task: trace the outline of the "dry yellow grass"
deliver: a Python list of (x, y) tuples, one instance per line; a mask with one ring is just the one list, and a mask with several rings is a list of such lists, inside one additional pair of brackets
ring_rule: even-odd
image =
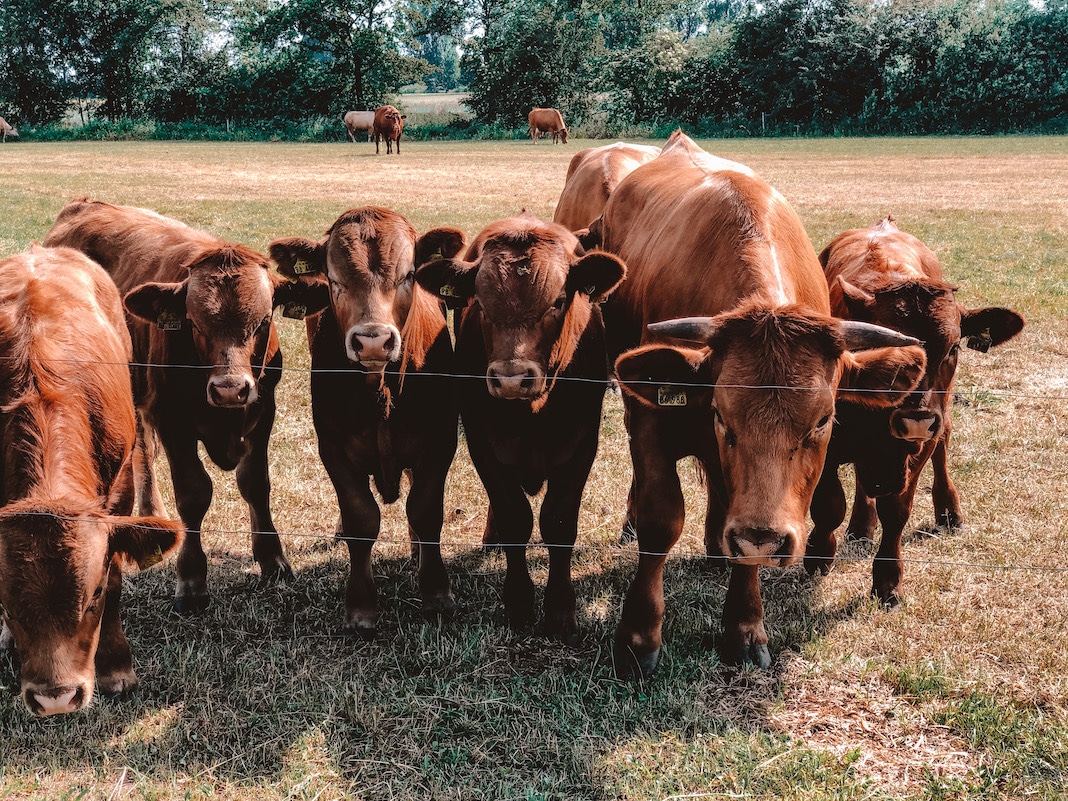
[[(850, 548), (828, 578), (812, 583), (797, 570), (767, 575), (765, 598), (775, 664), (769, 675), (721, 671), (705, 640), (717, 627), (726, 576), (699, 568), (702, 490), (686, 464), (687, 531), (668, 567), (664, 664), (650, 688), (622, 688), (611, 681), (606, 651), (634, 563), (631, 552), (614, 546), (630, 478), (619, 398), (608, 396), (600, 457), (586, 487), (575, 566), (585, 640), (577, 652), (503, 631), (498, 594), (504, 561), (474, 552), (484, 524), (484, 496), (462, 446), (449, 478), (444, 541), (461, 608), (458, 622), (440, 631), (420, 624), (401, 503), (386, 511), (376, 565), (383, 587), (383, 637), (370, 647), (334, 640), (347, 561), (330, 541), (337, 513), (333, 491), (318, 461), (307, 393), (307, 358), (301, 323), (280, 321), (287, 364), (272, 443), (273, 508), (299, 579), (292, 587), (257, 588), (251, 571), (246, 514), (231, 477), (214, 471), (217, 498), (207, 519), (211, 587), (220, 600), (204, 619), (175, 621), (162, 615), (172, 578), (165, 570), (135, 578), (130, 601), (135, 658), (145, 686), (142, 699), (49, 726), (26, 720), (16, 708), (2, 713), (0, 796), (155, 798), (521, 798), (792, 797), (796, 798), (1061, 797), (1056, 771), (1068, 761), (1068, 301), (1068, 139), (1001, 139), (724, 141), (705, 144), (714, 153), (749, 164), (781, 191), (800, 213), (817, 249), (844, 228), (866, 225), (889, 213), (938, 252), (965, 305), (1010, 304), (1029, 319), (1020, 338), (985, 355), (966, 351), (959, 374), (952, 465), (964, 501), (965, 530), (906, 539), (906, 604), (891, 614), (868, 602), (870, 554)], [(525, 208), (550, 217), (571, 155), (591, 141), (556, 147), (526, 143), (411, 143), (400, 157), (376, 157), (368, 145), (81, 143), (0, 148), (0, 256), (40, 239), (65, 200), (82, 195), (152, 208), (264, 250), (275, 236), (317, 236), (347, 207), (372, 203), (397, 209), (419, 228), (455, 224), (473, 235), (487, 222)], [(925, 527), (933, 516), (926, 487), (917, 500), (912, 524)], [(545, 584), (545, 557), (534, 551), (535, 581)]]

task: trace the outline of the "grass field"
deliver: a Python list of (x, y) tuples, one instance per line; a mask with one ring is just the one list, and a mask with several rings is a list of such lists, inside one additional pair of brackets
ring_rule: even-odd
[[(848, 547), (830, 576), (814, 582), (799, 568), (765, 574), (764, 598), (774, 663), (770, 673), (724, 669), (713, 650), (727, 576), (702, 568), (699, 515), (704, 498), (692, 469), (681, 464), (690, 508), (685, 536), (667, 566), (665, 651), (655, 679), (643, 686), (612, 679), (610, 640), (635, 563), (634, 546), (616, 547), (630, 472), (619, 398), (607, 396), (601, 454), (587, 487), (575, 565), (583, 637), (577, 649), (507, 630), (500, 604), (504, 559), (478, 552), (486, 501), (462, 445), (447, 486), (444, 549), (459, 607), (455, 621), (437, 628), (422, 621), (401, 503), (386, 511), (374, 568), (383, 600), (377, 641), (363, 644), (338, 636), (348, 558), (332, 539), (337, 503), (317, 455), (310, 418), (303, 325), (279, 318), (287, 364), (272, 443), (273, 510), (298, 578), (286, 586), (260, 586), (250, 555), (247, 515), (231, 476), (216, 472), (216, 499), (205, 523), (213, 606), (199, 618), (170, 615), (173, 570), (166, 566), (130, 578), (124, 614), (142, 687), (135, 697), (62, 719), (34, 720), (22, 709), (13, 664), (0, 656), (0, 799), (627, 799), (1061, 799), (1068, 791), (1068, 137), (987, 139), (739, 140), (703, 143), (712, 152), (751, 165), (796, 207), (817, 249), (842, 229), (867, 225), (888, 214), (938, 252), (965, 305), (1011, 305), (1029, 320), (1021, 337), (985, 355), (966, 350), (960, 362), (952, 463), (967, 523), (963, 531), (926, 533), (933, 514), (924, 481), (906, 541), (906, 602), (891, 614), (869, 602), (870, 553)], [(14, 143), (0, 149), (0, 257), (39, 241), (66, 200), (83, 196), (148, 207), (261, 249), (278, 236), (316, 236), (351, 205), (382, 204), (408, 215), (418, 230), (456, 224), (473, 236), (485, 223), (523, 208), (550, 217), (572, 154), (592, 142), (555, 146), (516, 142), (405, 144), (402, 157), (375, 157), (369, 144)], [(535, 581), (544, 586), (547, 560), (534, 548)]]

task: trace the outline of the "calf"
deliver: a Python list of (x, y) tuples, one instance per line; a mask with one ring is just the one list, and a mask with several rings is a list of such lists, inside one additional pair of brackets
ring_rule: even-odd
[(582, 492), (597, 450), (601, 408), (607, 380), (604, 334), (598, 303), (622, 281), (626, 270), (619, 258), (600, 252), (585, 254), (574, 235), (562, 227), (525, 214), (490, 224), (469, 246), (465, 259), (441, 259), (422, 266), (417, 273), (417, 282), (445, 300), (466, 302), (456, 344), (459, 376), (485, 376), (485, 381), (458, 380), (460, 411), (470, 455), (489, 496), (488, 540), (501, 543), (508, 560), (503, 602), (512, 627), (525, 627), (534, 620), (534, 587), (527, 568), (526, 549), (534, 523), (528, 498), (547, 485), (540, 516), (541, 537), (549, 547), (549, 576), (543, 604), (547, 634), (573, 643), (577, 636), (576, 601), (569, 570)]
[(377, 155), (379, 151), (379, 145), (380, 139), (385, 139), (388, 154), (392, 154), (392, 143), (396, 141), (396, 153), (400, 155), (400, 141), (403, 130), (403, 121), (407, 115), (401, 115), (398, 109), (390, 105), (385, 105), (377, 107), (374, 112), (373, 131)]
[(566, 144), (568, 141), (569, 127), (565, 126), (561, 113), (556, 108), (533, 108), (528, 115), (528, 124), (529, 134), (536, 145), (541, 133), (550, 133), (554, 145), (561, 141)]
[(121, 694), (137, 685), (130, 649), (120, 621), (121, 567), (149, 567), (180, 542), (180, 525), (155, 517), (130, 518), (134, 496), (133, 450), (136, 428), (128, 366), (131, 349), (117, 290), (100, 267), (75, 250), (34, 247), (27, 253), (0, 260), (0, 501), (0, 598), (4, 622), (3, 643), (13, 640), (21, 663), (21, 695), (28, 710), (40, 716), (76, 711), (90, 703), (95, 688), (105, 695)]
[(223, 470), (236, 470), (237, 485), (250, 510), (253, 554), (265, 579), (291, 576), (270, 512), (267, 448), (275, 413), (274, 389), (281, 375), (282, 359), (272, 308), (296, 302), (315, 312), (317, 299), (306, 297), (306, 289), (270, 272), (265, 256), (146, 210), (79, 199), (63, 208), (44, 243), (75, 247), (100, 263), (123, 294), (132, 341), (134, 394), (143, 433), (138, 446), (143, 453), (141, 511), (162, 513), (163, 505), (155, 480), (156, 434), (168, 458), (178, 511), (188, 530), (177, 561), (176, 611), (198, 611), (207, 606), (207, 561), (201, 544), (200, 527), (211, 501), (213, 484), (198, 455), (198, 442), (203, 443), (210, 459)]
[(440, 555), (444, 484), (456, 449), (458, 412), (448, 375), (453, 369), (453, 349), (440, 302), (414, 282), (415, 267), (437, 252), (449, 258), (461, 250), (465, 237), (457, 229), (434, 229), (420, 237), (405, 217), (386, 209), (369, 207), (345, 211), (319, 242), (298, 238), (275, 240), (269, 249), (282, 274), (330, 296), (323, 312), (308, 319), (307, 328), (312, 360), (311, 392), (313, 417), (321, 458), (334, 486), (340, 509), (339, 538), (344, 538), (350, 554), (350, 575), (346, 592), (345, 629), (369, 638), (375, 631), (379, 606), (369, 559), (380, 529), (380, 511), (369, 484), (371, 477), (384, 503), (399, 499), (401, 472), (410, 471), (411, 484), (406, 506), (425, 614), (432, 617), (449, 611), (453, 605), (449, 579)]
[(934, 470), (933, 497), (937, 524), (955, 528), (961, 524), (960, 500), (947, 466), (951, 428), (952, 389), (961, 341), (982, 352), (1019, 334), (1025, 322), (1016, 312), (1003, 308), (966, 309), (955, 300), (955, 288), (945, 281), (939, 260), (919, 239), (898, 229), (889, 217), (869, 228), (851, 230), (838, 235), (819, 256), (829, 282), (832, 313), (842, 318), (879, 324), (922, 340), (928, 364), (915, 390), (898, 407), (875, 409), (844, 401), (837, 403), (834, 428), (823, 473), (811, 502), (813, 525), (805, 561), (808, 572), (828, 572), (837, 546), (835, 531), (845, 518), (846, 501), (838, 474), (839, 465), (852, 463), (856, 473), (856, 498), (848, 531), (850, 536), (873, 539), (876, 511), (882, 526), (882, 538), (873, 566), (873, 595), (889, 606), (898, 605), (902, 577), (901, 536), (910, 514), (921, 471), (930, 459)]

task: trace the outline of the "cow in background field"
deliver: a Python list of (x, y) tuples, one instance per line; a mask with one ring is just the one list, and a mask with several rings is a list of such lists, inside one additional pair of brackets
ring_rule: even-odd
[(345, 540), (350, 556), (350, 572), (345, 603), (345, 628), (369, 638), (375, 633), (379, 602), (371, 570), (371, 551), (380, 529), (380, 510), (369, 483), (369, 478), (386, 504), (398, 500), (402, 473), (409, 470), (411, 482), (406, 507), (424, 610), (429, 617), (447, 613), (454, 605), (448, 576), (440, 554), (444, 484), (456, 449), (458, 411), (449, 375), (453, 368), (453, 350), (440, 302), (413, 281), (416, 267), (437, 253), (449, 258), (461, 250), (465, 238), (459, 230), (439, 227), (419, 237), (407, 218), (386, 209), (368, 207), (345, 211), (319, 242), (295, 237), (273, 241), (269, 252), (283, 274), (330, 297), (322, 312), (307, 319), (307, 331), (312, 360), (311, 390), (313, 419), (322, 460), (336, 491), (340, 510), (338, 537)]
[(266, 258), (252, 250), (146, 210), (79, 199), (63, 208), (44, 243), (74, 247), (102, 264), (123, 295), (134, 352), (133, 381), (144, 455), (141, 511), (161, 514), (163, 506), (153, 471), (158, 439), (168, 458), (178, 511), (188, 530), (177, 561), (176, 611), (198, 611), (207, 606), (207, 561), (201, 543), (200, 528), (211, 501), (213, 484), (198, 455), (198, 442), (202, 442), (211, 460), (223, 470), (236, 470), (237, 485), (250, 510), (253, 555), (265, 579), (291, 576), (270, 512), (267, 448), (275, 413), (274, 390), (281, 376), (282, 356), (273, 317), (274, 306), (300, 303), (309, 312), (321, 309), (322, 298), (308, 297), (305, 289), (271, 272)]
[(355, 143), (355, 135), (358, 131), (362, 131), (366, 132), (368, 143), (373, 139), (375, 111), (362, 111), (354, 110), (346, 113), (343, 118), (343, 122), (345, 126), (348, 140)]
[(575, 236), (564, 228), (526, 214), (490, 224), (469, 245), (465, 259), (439, 259), (418, 269), (417, 282), (447, 302), (466, 303), (455, 348), (458, 376), (485, 376), (485, 381), (457, 379), (463, 427), (471, 457), (490, 499), (486, 541), (500, 544), (506, 554), (507, 568), (503, 596), (508, 620), (515, 629), (528, 626), (535, 620), (534, 587), (527, 568), (526, 551), (534, 521), (527, 497), (547, 485), (540, 515), (540, 533), (549, 550), (549, 577), (543, 601), (546, 634), (573, 643), (577, 637), (576, 600), (569, 570), (582, 493), (597, 450), (601, 408), (607, 381), (604, 335), (598, 302), (623, 280), (625, 269), (620, 259), (605, 253), (584, 253)]
[(103, 269), (74, 249), (33, 247), (29, 252), (0, 260), (0, 505), (0, 601), (4, 623), (0, 644), (14, 643), (21, 665), (21, 694), (26, 707), (37, 716), (73, 712), (89, 704), (95, 688), (103, 695), (120, 695), (137, 684), (129, 646), (119, 616), (123, 566), (149, 567), (179, 543), (181, 525), (156, 517), (130, 518), (135, 497), (134, 450), (136, 427), (128, 365), (132, 350), (117, 290)]
[(621, 180), (632, 171), (660, 154), (659, 147), (618, 142), (613, 144), (582, 150), (571, 159), (563, 188), (552, 220), (573, 231), (584, 229), (601, 215), (609, 197)]
[(403, 121), (407, 115), (402, 115), (396, 108), (390, 105), (378, 106), (374, 112), (373, 130), (376, 147), (376, 154), (378, 154), (380, 138), (385, 140), (388, 155), (392, 153), (392, 143), (396, 141), (396, 153), (400, 154), (400, 141), (403, 130)]
[(956, 288), (946, 282), (939, 260), (919, 239), (898, 229), (889, 217), (869, 228), (851, 230), (838, 235), (819, 256), (829, 282), (832, 313), (838, 317), (885, 326), (922, 340), (928, 363), (918, 386), (899, 406), (889, 409), (858, 405), (844, 400), (837, 404), (834, 428), (825, 466), (810, 507), (813, 523), (805, 563), (809, 572), (827, 572), (831, 567), (837, 544), (835, 531), (845, 518), (846, 501), (838, 473), (839, 464), (855, 464), (856, 495), (848, 531), (849, 537), (873, 539), (877, 513), (883, 536), (873, 564), (873, 595), (889, 606), (898, 605), (902, 578), (901, 537), (909, 517), (922, 468), (931, 460), (933, 467), (933, 500), (936, 524), (955, 528), (961, 525), (961, 506), (947, 466), (951, 427), (952, 388), (961, 341), (983, 352), (1012, 338), (1023, 329), (1024, 321), (1015, 311), (994, 307), (966, 310), (955, 298)]
[(542, 132), (551, 133), (553, 144), (557, 144), (560, 139), (565, 145), (568, 141), (569, 127), (565, 126), (561, 113), (556, 108), (533, 108), (528, 115), (528, 129), (532, 140), (536, 144)]
[[(759, 566), (782, 567), (800, 561), (806, 549), (808, 504), (823, 467), (837, 397), (880, 406), (899, 402), (918, 382), (926, 358), (914, 339), (871, 325), (831, 318), (826, 280), (801, 221), (783, 197), (745, 166), (710, 155), (677, 130), (657, 157), (624, 177), (607, 202), (600, 228), (604, 246), (628, 263), (628, 278), (604, 308), (610, 354), (641, 344), (618, 358), (615, 372), (623, 389), (634, 474), (628, 512), (639, 542), (639, 561), (616, 634), (615, 661), (618, 674), (650, 676), (660, 652), (664, 603), (662, 580), (666, 556), (683, 532), (684, 504), (675, 462), (689, 454), (697, 458), (707, 475), (706, 552), (731, 562), (731, 577), (723, 612), (722, 660), (770, 666), (759, 581)], [(699, 350), (667, 343), (692, 342)]]
[(19, 136), (17, 129), (10, 125), (4, 118), (0, 117), (0, 135), (2, 135), (2, 141), (6, 143), (7, 136), (18, 138)]

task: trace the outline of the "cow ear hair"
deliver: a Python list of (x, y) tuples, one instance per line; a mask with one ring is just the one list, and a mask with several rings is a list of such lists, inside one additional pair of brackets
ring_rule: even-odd
[(461, 260), (452, 258), (442, 258), (427, 263), (419, 267), (416, 272), (416, 280), (419, 285), (442, 300), (451, 308), (463, 307), (475, 293), (475, 279), (478, 269), (478, 264), (470, 264)]
[(309, 280), (308, 275), (292, 281), (281, 275), (276, 274), (271, 276), (274, 284), (272, 307), (283, 307), (283, 316), (300, 319), (322, 311), (330, 306), (330, 292), (328, 284), (321, 280)]
[(320, 276), (324, 278), (327, 274), (326, 259), (326, 243), (297, 237), (274, 240), (269, 247), (269, 254), (278, 266), (278, 272), (290, 279), (297, 280), (307, 277)]
[(844, 351), (841, 357), (843, 369), (835, 400), (843, 400), (871, 408), (887, 408), (897, 405), (917, 386), (923, 375), (926, 365), (926, 354), (922, 346), (913, 345), (901, 347), (891, 347), (862, 351)]
[(415, 252), (415, 266), (418, 267), (430, 261), (436, 257), (450, 259), (457, 255), (463, 248), (466, 243), (466, 238), (464, 232), (456, 228), (448, 227), (437, 227), (426, 232), (416, 241)]
[(615, 366), (616, 377), (624, 393), (651, 408), (708, 408), (711, 403), (715, 381), (709, 349), (700, 350), (662, 345), (653, 345), (639, 348), (622, 354), (617, 360)]
[(874, 295), (854, 285), (839, 275), (837, 280), (842, 293), (843, 299), (852, 317), (858, 317), (862, 316), (862, 311), (875, 300)]
[(113, 518), (109, 538), (109, 545), (112, 553), (119, 556), (124, 565), (141, 569), (146, 569), (159, 563), (165, 555), (175, 549), (181, 542), (184, 535), (184, 528), (180, 522), (158, 517)]
[(961, 337), (969, 337), (968, 347), (985, 353), (990, 347), (999, 345), (1017, 335), (1025, 325), (1024, 318), (1013, 310), (1001, 307), (991, 307), (969, 310), (961, 307)]
[(626, 266), (617, 256), (603, 251), (594, 251), (581, 257), (569, 270), (565, 288), (568, 293), (583, 292), (593, 301), (604, 300), (626, 277)]
[(145, 283), (135, 288), (124, 296), (123, 305), (129, 314), (143, 321), (155, 323), (166, 330), (171, 323), (180, 328), (187, 316), (186, 307), (186, 297), (188, 280), (178, 283)]

